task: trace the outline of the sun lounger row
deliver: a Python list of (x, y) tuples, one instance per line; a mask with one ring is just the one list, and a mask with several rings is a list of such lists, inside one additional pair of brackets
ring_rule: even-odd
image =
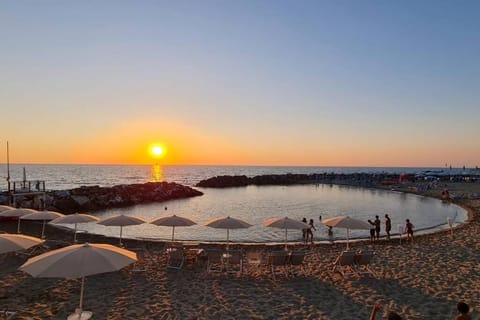
[(338, 271), (342, 276), (349, 275), (354, 275), (369, 274), (375, 277), (376, 275), (372, 268), (372, 264), (375, 252), (371, 250), (365, 250), (356, 252), (352, 250), (346, 250), (341, 253), (334, 263), (332, 272)]

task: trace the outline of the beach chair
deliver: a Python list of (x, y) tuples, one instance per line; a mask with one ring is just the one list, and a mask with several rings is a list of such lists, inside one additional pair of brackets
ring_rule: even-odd
[(148, 269), (148, 263), (147, 254), (145, 250), (136, 248), (137, 249), (129, 249), (137, 253), (137, 261), (134, 263), (131, 271), (134, 272), (140, 272), (147, 271)]
[(263, 251), (259, 250), (249, 250), (245, 252), (246, 261), (247, 265), (252, 266), (256, 266), (254, 267), (258, 268), (262, 265), (263, 261), (264, 254)]
[[(288, 278), (287, 268), (286, 267), (287, 259), (288, 255), (286, 251), (282, 250), (280, 251), (273, 251), (268, 254), (268, 263), (271, 268), (272, 275), (274, 280), (276, 280), (276, 275), (278, 274), (282, 274), (282, 273)], [(276, 271), (280, 269), (280, 271)]]
[(341, 253), (337, 258), (335, 262), (333, 267), (332, 272), (335, 272), (338, 268), (338, 272), (343, 276), (347, 275), (356, 274), (355, 265), (355, 251), (351, 251), (347, 250)]
[(298, 275), (301, 273), (306, 276), (305, 261), (305, 252), (303, 251), (293, 251), (288, 257), (288, 263), (289, 273), (293, 275)]
[(178, 269), (176, 270), (182, 269), (185, 259), (184, 248), (182, 247), (176, 246), (167, 249), (167, 268), (174, 269)]
[(223, 264), (222, 255), (221, 251), (217, 250), (205, 250), (207, 257), (207, 272), (209, 273), (222, 272), (223, 270)]
[(241, 274), (243, 270), (243, 264), (242, 251), (240, 250), (232, 250), (227, 252), (226, 263), (226, 269), (228, 273), (236, 274), (240, 273)]
[(13, 311), (3, 310), (1, 311), (0, 312), (0, 319), (3, 320), (8, 320), (12, 319), (16, 316), (17, 312)]
[(355, 257), (355, 270), (357, 274), (370, 274), (375, 277), (376, 277), (376, 275), (371, 266), (375, 253), (373, 250), (367, 250), (356, 254)]

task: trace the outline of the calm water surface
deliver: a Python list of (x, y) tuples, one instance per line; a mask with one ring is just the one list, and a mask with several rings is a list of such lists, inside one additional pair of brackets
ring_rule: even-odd
[[(397, 224), (404, 224), (406, 218), (411, 219), (417, 230), (446, 226), (447, 217), (456, 217), (457, 222), (466, 220), (466, 211), (457, 206), (443, 203), (439, 200), (388, 191), (325, 185), (303, 185), (299, 186), (254, 186), (224, 189), (200, 189), (205, 195), (198, 197), (172, 201), (159, 204), (140, 205), (128, 208), (107, 210), (97, 213), (102, 217), (121, 213), (139, 216), (149, 221), (156, 217), (174, 214), (185, 216), (195, 220), (199, 225), (186, 228), (176, 228), (176, 239), (183, 240), (221, 241), (226, 239), (226, 231), (206, 227), (202, 225), (210, 219), (229, 215), (233, 217), (240, 218), (255, 226), (245, 230), (233, 230), (230, 234), (232, 241), (253, 242), (283, 241), (284, 231), (262, 227), (262, 222), (270, 217), (287, 216), (300, 220), (304, 217), (314, 219), (317, 230), (314, 235), (317, 240), (327, 239), (326, 228), (320, 224), (319, 215), (325, 218), (338, 215), (350, 215), (364, 220), (373, 219), (377, 215), (381, 216), (383, 230), (384, 213), (389, 213), (392, 219), (393, 232), (397, 230)], [(121, 184), (143, 183), (150, 181), (172, 181), (192, 186), (203, 179), (220, 175), (243, 175), (252, 176), (266, 174), (302, 173), (307, 174), (328, 172), (339, 173), (363, 172), (368, 173), (419, 173), (426, 170), (440, 170), (436, 168), (306, 167), (206, 166), (168, 166), (76, 165), (25, 165), (28, 180), (45, 180), (47, 189), (52, 190), (70, 189), (84, 185), (111, 186)], [(125, 237), (137, 237), (167, 239), (171, 238), (171, 228), (148, 225), (124, 227)], [(102, 226), (94, 224), (85, 224), (80, 227), (90, 232), (114, 236), (118, 236), (119, 228)], [(24, 165), (11, 165), (11, 180), (22, 180)], [(301, 240), (301, 232), (292, 230), (289, 234), (289, 240), (296, 241)], [(368, 231), (351, 231), (352, 237), (368, 237)], [(345, 238), (345, 230), (334, 230), (335, 238)], [(0, 175), (6, 176), (6, 166), (0, 166)], [(451, 174), (461, 169), (452, 169)], [(0, 188), (5, 189), (6, 185), (0, 184)]]

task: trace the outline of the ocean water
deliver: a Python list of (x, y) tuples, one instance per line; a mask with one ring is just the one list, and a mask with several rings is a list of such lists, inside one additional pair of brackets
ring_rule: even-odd
[[(328, 241), (327, 230), (321, 223), (319, 217), (326, 218), (338, 215), (349, 215), (363, 220), (374, 219), (376, 214), (380, 216), (383, 230), (384, 214), (388, 213), (392, 219), (393, 232), (397, 231), (399, 225), (404, 225), (407, 218), (413, 222), (416, 231), (444, 228), (448, 218), (454, 218), (457, 223), (466, 220), (467, 212), (458, 206), (433, 199), (390, 191), (331, 185), (298, 185), (296, 186), (255, 186), (221, 189), (197, 188), (205, 194), (199, 197), (106, 210), (94, 213), (101, 218), (121, 213), (142, 217), (149, 221), (157, 217), (174, 214), (191, 218), (199, 224), (195, 226), (175, 229), (176, 239), (198, 241), (221, 241), (226, 239), (226, 231), (204, 227), (205, 222), (213, 218), (230, 216), (242, 219), (253, 225), (250, 229), (230, 231), (230, 240), (241, 242), (275, 242), (284, 240), (284, 230), (263, 227), (262, 222), (268, 218), (284, 216), (300, 220), (304, 218), (313, 219), (318, 230), (314, 232), (316, 241)], [(25, 165), (27, 180), (45, 180), (47, 189), (68, 189), (85, 185), (110, 186), (120, 184), (141, 183), (151, 181), (173, 181), (183, 184), (193, 186), (200, 180), (219, 175), (243, 175), (252, 176), (264, 174), (303, 173), (309, 174), (326, 172), (345, 173), (359, 172), (418, 173), (428, 170), (441, 170), (432, 168), (337, 168), (315, 167), (247, 167), (213, 166), (136, 166), (48, 165)], [(124, 237), (139, 238), (171, 239), (171, 228), (144, 224), (144, 225), (124, 227), (123, 232)], [(92, 223), (80, 225), (80, 228), (89, 232), (114, 236), (119, 236), (119, 227), (106, 227)], [(23, 165), (11, 165), (11, 179), (18, 181), (23, 179)], [(293, 230), (289, 232), (289, 241), (301, 241), (301, 231)], [(351, 231), (350, 236), (356, 238), (368, 237), (368, 231)], [(345, 230), (334, 230), (334, 239), (343, 239), (346, 235)]]
[[(445, 174), (459, 174), (466, 171), (460, 168), (447, 169), (437, 168), (415, 168), (351, 167), (283, 167), (261, 166), (171, 166), (149, 165), (70, 165), (12, 164), (10, 168), (11, 181), (21, 181), (23, 177), (23, 168), (25, 168), (27, 180), (45, 180), (47, 190), (58, 190), (75, 188), (81, 186), (97, 185), (102, 186), (111, 186), (121, 184), (143, 183), (150, 181), (162, 181), (177, 182), (181, 184), (192, 186), (204, 179), (220, 175), (245, 175), (251, 177), (256, 175), (293, 173), (298, 174), (331, 173), (379, 173), (383, 172), (401, 174), (399, 173), (416, 174), (428, 171), (441, 172)], [(6, 165), (0, 165), (0, 190), (4, 190), (8, 187), (6, 183), (7, 171)], [(474, 172), (472, 168), (466, 172)]]

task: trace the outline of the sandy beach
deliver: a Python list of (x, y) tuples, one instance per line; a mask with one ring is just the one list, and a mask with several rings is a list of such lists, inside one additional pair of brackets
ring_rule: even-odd
[[(398, 239), (380, 241), (373, 245), (365, 241), (353, 243), (353, 247), (358, 249), (373, 248), (377, 254), (373, 265), (378, 277), (360, 276), (343, 277), (339, 274), (331, 272), (333, 262), (344, 248), (345, 244), (317, 245), (311, 247), (295, 246), (295, 249), (307, 249), (307, 275), (273, 280), (268, 268), (245, 267), (242, 276), (222, 274), (207, 274), (203, 265), (196, 265), (177, 271), (167, 270), (163, 243), (144, 243), (132, 240), (126, 242), (127, 249), (146, 245), (152, 258), (158, 258), (158, 262), (150, 262), (146, 271), (133, 272), (131, 266), (116, 272), (92, 276), (86, 279), (84, 309), (94, 312), (94, 319), (333, 319), (368, 319), (373, 305), (379, 300), (383, 305), (382, 316), (389, 310), (397, 311), (406, 319), (453, 319), (456, 313), (456, 303), (460, 300), (467, 302), (473, 310), (474, 319), (478, 319), (480, 303), (480, 199), (468, 199), (467, 195), (480, 190), (479, 183), (457, 183), (446, 186), (458, 196), (454, 202), (470, 210), (470, 221), (456, 228), (452, 238), (448, 230), (416, 237), (414, 244), (399, 243)], [(28, 258), (21, 254), (5, 254), (0, 257), (0, 310), (8, 309), (17, 312), (17, 319), (65, 319), (78, 305), (80, 286), (79, 280), (33, 278), (17, 269)], [(47, 239), (71, 241), (73, 233), (47, 226)], [(118, 243), (117, 239), (100, 236), (79, 234), (80, 241)], [(38, 224), (26, 222), (21, 224), (23, 233), (38, 236), (41, 228)], [(0, 230), (11, 232), (16, 231), (16, 222), (1, 222)], [(439, 197), (440, 188), (420, 193), (425, 195)], [(265, 246), (267, 251), (274, 246)]]

